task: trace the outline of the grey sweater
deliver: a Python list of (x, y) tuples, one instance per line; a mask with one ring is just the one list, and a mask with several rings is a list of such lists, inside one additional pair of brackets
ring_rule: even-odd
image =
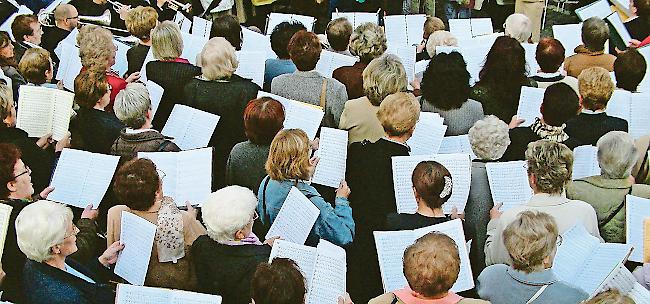
[(431, 112), (438, 113), (444, 120), (444, 124), (448, 126), (445, 136), (450, 136), (463, 135), (468, 133), (469, 129), (473, 126), (475, 122), (483, 118), (484, 114), (482, 106), (480, 102), (470, 99), (463, 103), (460, 108), (448, 110), (444, 110), (440, 109), (428, 102), (423, 97), (421, 100), (421, 110), (425, 112)]
[(265, 164), (269, 154), (270, 145), (258, 145), (249, 141), (245, 141), (235, 145), (231, 151), (226, 166), (226, 185), (237, 185), (249, 188), (256, 194), (262, 180), (266, 175)]

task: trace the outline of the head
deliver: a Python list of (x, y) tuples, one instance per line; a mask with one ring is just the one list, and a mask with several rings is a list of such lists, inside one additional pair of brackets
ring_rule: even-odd
[(531, 37), (532, 29), (532, 22), (525, 14), (516, 13), (507, 17), (505, 21), (504, 26), (505, 35), (511, 37), (515, 39), (521, 43), (527, 43)]
[(261, 97), (250, 101), (244, 110), (244, 128), (246, 136), (251, 142), (260, 145), (269, 145), (278, 132), (283, 129), (283, 126), (285, 118), (285, 113), (283, 105), (278, 101), (269, 97)]
[(582, 71), (578, 77), (578, 81), (581, 105), (583, 108), (594, 111), (597, 110), (603, 110), (606, 108), (607, 104), (613, 93), (615, 86), (608, 71), (601, 67), (591, 67)]
[(423, 203), (432, 210), (442, 208), (442, 205), (451, 197), (453, 182), (451, 174), (442, 164), (434, 161), (423, 161), (416, 166), (412, 174), (412, 181), (414, 193), (417, 201)]
[(436, 32), (437, 31), (442, 31), (446, 30), (445, 25), (441, 18), (431, 16), (427, 16), (427, 17), (423, 26), (423, 39), (428, 39), (432, 33)]
[(290, 41), (294, 34), (302, 30), (306, 30), (305, 26), (301, 23), (297, 21), (286, 22), (286, 21), (275, 26), (270, 36), (271, 46), (272, 49), (278, 57), (280, 59), (291, 59), (287, 48)]
[(228, 78), (232, 76), (237, 69), (238, 63), (234, 47), (223, 37), (216, 37), (210, 39), (204, 46), (198, 58), (198, 64), (201, 68), (203, 77), (209, 80), (214, 80)]
[(222, 37), (226, 39), (236, 50), (240, 50), (243, 42), (243, 36), (242, 29), (239, 22), (235, 16), (228, 14), (219, 17), (212, 21), (212, 26), (210, 36), (211, 38), (218, 37)]
[(30, 199), (34, 191), (31, 181), (31, 170), (24, 163), (21, 159), (21, 152), (15, 145), (7, 143), (0, 143), (0, 179), (6, 185), (0, 188), (0, 199)]
[(183, 38), (179, 26), (175, 22), (169, 21), (164, 21), (153, 29), (151, 33), (152, 41), (152, 50), (154, 57), (158, 60), (174, 60), (180, 57), (183, 51)]
[(611, 179), (622, 179), (627, 178), (631, 175), (632, 169), (636, 163), (637, 157), (637, 150), (634, 139), (626, 132), (618, 131), (611, 131), (604, 135), (597, 141), (598, 153), (598, 162), (601, 169), (601, 175), (606, 178)]
[(79, 47), (79, 55), (81, 60), (82, 66), (88, 69), (95, 69), (105, 71), (109, 69), (115, 63), (115, 59), (117, 48), (113, 42), (113, 35), (109, 30), (95, 25), (87, 25), (82, 27), (77, 37), (77, 44)]
[[(304, 277), (298, 266), (293, 260), (284, 258), (274, 258), (271, 263), (259, 263), (251, 281), (251, 295), (253, 303), (262, 304), (303, 304), (305, 301), (305, 295), (307, 291)], [(282, 285), (282, 289), (277, 287)]]
[(437, 55), (436, 48), (438, 46), (458, 46), (458, 40), (448, 31), (441, 30), (432, 33), (429, 37), (426, 44), (426, 50), (430, 57)]
[(328, 41), (332, 49), (336, 51), (346, 51), (348, 47), (353, 28), (351, 23), (345, 17), (341, 17), (333, 20), (328, 23), (326, 30), (327, 41)]
[(435, 55), (431, 60), (423, 75), (422, 84), (422, 95), (426, 102), (443, 110), (447, 110), (458, 109), (468, 100), (470, 92), (470, 84), (469, 86), (470, 75), (466, 68), (466, 65), (461, 54), (457, 52), (453, 52), (449, 54), (443, 53)]
[(410, 93), (400, 92), (394, 94), (388, 95), (382, 102), (377, 113), (377, 117), (384, 130), (385, 134), (391, 137), (407, 137), (406, 140), (412, 135), (420, 115), (420, 106), (415, 97)]
[(647, 70), (647, 63), (644, 57), (634, 48), (630, 48), (625, 52), (618, 55), (614, 63), (614, 72), (616, 80), (616, 87), (629, 91), (634, 92), (636, 91), (638, 86), (644, 78)]
[(110, 87), (107, 81), (105, 72), (101, 71), (94, 71), (89, 69), (87, 70), (82, 70), (76, 78), (74, 82), (75, 94), (74, 100), (80, 107), (90, 109), (95, 107), (104, 108), (110, 103)]
[(472, 150), (479, 159), (486, 160), (496, 160), (501, 158), (505, 152), (511, 141), (509, 137), (509, 129), (507, 124), (497, 117), (493, 115), (489, 115), (475, 123), (469, 130), (468, 136)]
[(0, 119), (3, 121), (0, 125), (0, 129), (4, 127), (14, 127), (16, 124), (16, 111), (15, 104), (13, 98), (13, 92), (8, 86), (4, 84), (0, 84)]
[(146, 6), (147, 7), (139, 6), (129, 10), (127, 16), (125, 20), (127, 30), (134, 36), (144, 42), (150, 41), (151, 37), (151, 33), (154, 28), (158, 25), (158, 14), (156, 10), (152, 7)]
[(371, 61), (362, 73), (364, 93), (373, 105), (379, 106), (386, 96), (399, 92), (406, 91), (408, 83), (407, 77), (405, 69), (400, 60), (396, 55), (390, 54), (386, 54)]
[(650, 17), (650, 0), (630, 0), (630, 9), (632, 14), (641, 17), (646, 18)]
[(446, 295), (458, 278), (461, 263), (457, 246), (453, 239), (443, 233), (437, 232), (430, 232), (416, 240), (415, 243), (406, 248), (403, 258), (403, 267), (404, 275), (411, 289), (422, 297), (429, 298), (440, 298)]
[(19, 64), (18, 69), (20, 73), (25, 79), (27, 82), (39, 85), (50, 82), (53, 77), (53, 66), (49, 51), (42, 48), (31, 48), (26, 50)]
[(78, 26), (79, 16), (77, 9), (73, 5), (69, 4), (59, 4), (54, 11), (54, 17), (56, 24), (56, 26), (65, 30), (70, 31)]
[(257, 199), (254, 193), (250, 189), (239, 186), (228, 186), (217, 191), (209, 195), (206, 201), (202, 206), (202, 218), (209, 237), (215, 241), (220, 243), (224, 243), (230, 241), (238, 241), (246, 238), (251, 234), (254, 221), (257, 217), (255, 209), (257, 206)]
[(564, 83), (554, 83), (545, 90), (542, 104), (540, 110), (543, 119), (546, 124), (553, 126), (561, 126), (567, 122), (570, 119), (576, 116), (580, 108), (579, 97), (571, 87)]
[(23, 15), (18, 15), (14, 20), (11, 25), (12, 33), (17, 42), (23, 42), (23, 41), (38, 45), (41, 43), (41, 39), (43, 32), (40, 23), (35, 15), (29, 14), (25, 14)]
[(507, 225), (503, 232), (503, 238), (505, 246), (512, 260), (512, 268), (526, 273), (537, 272), (551, 267), (556, 252), (558, 237), (558, 228), (554, 218), (548, 214), (543, 212), (527, 211), (522, 211), (514, 221)]
[(55, 258), (64, 258), (77, 251), (76, 236), (79, 231), (72, 222), (73, 216), (71, 209), (65, 205), (45, 200), (40, 200), (24, 207), (17, 217), (15, 222), (16, 234), (18, 246), (28, 259), (41, 263), (46, 262)]
[(493, 85), (499, 85), (505, 88), (504, 83), (518, 90), (523, 82), (527, 77), (527, 68), (525, 56), (525, 51), (519, 42), (514, 38), (506, 36), (501, 36), (497, 38), (487, 54), (484, 65), (479, 74), (480, 82)]
[(582, 41), (585, 47), (589, 50), (593, 52), (604, 51), (605, 46), (605, 42), (609, 39), (610, 33), (609, 27), (606, 22), (598, 17), (591, 17), (584, 21), (582, 25), (581, 31), (581, 35)]
[(11, 39), (8, 33), (4, 31), (0, 31), (0, 66), (12, 66), (17, 67), (17, 64), (15, 60), (14, 53), (14, 47)]
[(320, 54), (322, 50), (321, 44), (316, 34), (302, 30), (293, 35), (287, 47), (291, 60), (295, 64), (298, 71), (310, 71), (314, 69), (320, 58)]
[(599, 293), (594, 297), (588, 301), (585, 302), (585, 304), (633, 304), (636, 302), (628, 296), (621, 294), (620, 290), (614, 289), (608, 289), (610, 290), (603, 291)]
[(383, 29), (376, 24), (372, 23), (363, 23), (354, 30), (350, 38), (350, 51), (353, 55), (358, 56), (361, 62), (368, 63), (374, 59), (384, 54), (387, 48), (387, 41)]
[(274, 180), (310, 180), (310, 150), (309, 139), (304, 131), (297, 129), (286, 129), (278, 132), (271, 143), (269, 152), (269, 156), (266, 162), (265, 167), (267, 174)]
[(135, 158), (123, 164), (117, 171), (114, 178), (113, 187), (117, 200), (121, 203), (127, 205), (131, 210), (145, 211), (149, 210), (162, 195), (162, 180), (158, 173), (155, 164), (150, 160), (146, 158)]
[(132, 129), (140, 129), (144, 127), (150, 127), (152, 116), (151, 102), (148, 91), (145, 85), (139, 82), (127, 83), (127, 86), (117, 94), (113, 108), (116, 116), (121, 121), (128, 127)]
[(567, 183), (571, 180), (573, 161), (573, 153), (566, 145), (554, 141), (546, 140), (540, 140), (535, 142), (529, 143), (525, 154), (527, 165), (529, 184), (535, 193), (543, 193), (557, 195), (562, 193)]
[(565, 49), (559, 40), (552, 38), (545, 37), (541, 39), (538, 44), (536, 48), (536, 52), (535, 57), (537, 62), (540, 67), (541, 71), (545, 73), (553, 73), (557, 72), (560, 68), (565, 59)]

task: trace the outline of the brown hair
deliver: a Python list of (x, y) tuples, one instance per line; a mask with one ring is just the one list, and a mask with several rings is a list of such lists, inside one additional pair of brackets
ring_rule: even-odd
[[(4, 31), (0, 31), (0, 49), (7, 47), (12, 47), (13, 45), (12, 41), (8, 33)], [(15, 58), (16, 57), (11, 57), (7, 58), (7, 57), (0, 56), (0, 66), (11, 66), (17, 68), (17, 64)]]
[(449, 291), (458, 278), (461, 263), (457, 246), (453, 239), (446, 235), (439, 232), (431, 232), (418, 239), (405, 250), (403, 260), (403, 270), (407, 281), (412, 290), (426, 297), (430, 297), (440, 295)]
[(298, 71), (310, 71), (314, 69), (320, 58), (320, 54), (322, 50), (322, 47), (317, 35), (312, 32), (308, 32), (302, 29), (294, 34), (289, 43), (287, 48), (291, 59), (295, 65)]
[(285, 116), (283, 105), (278, 101), (269, 97), (261, 97), (250, 101), (244, 111), (244, 127), (246, 136), (252, 143), (264, 145), (270, 144), (274, 137), (283, 127)]
[(74, 100), (80, 107), (87, 108), (93, 108), (97, 103), (109, 90), (109, 85), (107, 81), (105, 71), (82, 70), (75, 79), (74, 84), (75, 92)]
[(620, 290), (614, 289), (608, 289), (610, 290), (603, 291), (599, 293), (594, 297), (584, 304), (633, 304), (636, 302), (628, 296), (621, 294)]
[(113, 188), (118, 201), (126, 205), (133, 210), (146, 211), (155, 203), (156, 193), (159, 189), (162, 182), (156, 170), (156, 166), (151, 160), (144, 158), (137, 158), (127, 162), (119, 168), (115, 175)]
[(12, 35), (13, 33), (14, 39), (18, 42), (24, 41), (24, 37), (25, 35), (29, 36), (34, 34), (34, 32), (31, 25), (39, 22), (36, 16), (31, 14), (25, 14), (21, 15), (18, 15), (13, 21), (11, 25)]
[(613, 93), (615, 86), (608, 71), (601, 67), (591, 67), (582, 71), (578, 77), (579, 92), (582, 98), (582, 106), (587, 109), (594, 110), (605, 109), (609, 100)]
[(542, 71), (546, 73), (553, 73), (557, 72), (560, 67), (565, 59), (565, 48), (559, 40), (552, 38), (542, 38), (539, 42), (536, 48), (535, 58)]
[(20, 73), (25, 79), (28, 82), (33, 83), (38, 85), (46, 83), (47, 79), (45, 73), (52, 70), (52, 65), (49, 51), (42, 48), (31, 48), (26, 50), (19, 64), (18, 69)]
[(310, 150), (309, 139), (304, 131), (299, 129), (286, 129), (277, 133), (271, 144), (269, 151), (269, 155), (265, 165), (266, 173), (274, 180), (297, 180), (295, 179), (308, 180), (310, 177), (310, 171), (309, 154)]
[(452, 178), (451, 174), (445, 166), (435, 161), (423, 161), (416, 166), (412, 174), (412, 183), (417, 193), (425, 202), (428, 207), (432, 209), (440, 208), (451, 197), (452, 193), (451, 190), (448, 195), (441, 197), (440, 196), (445, 186), (445, 177)]
[(305, 296), (307, 291), (304, 277), (296, 263), (293, 260), (285, 258), (274, 258), (271, 263), (259, 263), (251, 281), (251, 297), (256, 303), (273, 304), (303, 304)]
[(434, 32), (439, 31), (447, 29), (446, 28), (444, 23), (440, 18), (431, 16), (427, 16), (423, 26), (424, 31), (423, 38), (429, 39), (427, 38)]
[(327, 40), (332, 48), (337, 51), (343, 51), (347, 50), (350, 40), (351, 35), (353, 30), (352, 25), (348, 19), (343, 17), (332, 20), (328, 23), (326, 31)]
[(552, 254), (555, 249), (558, 236), (558, 227), (553, 217), (546, 213), (534, 211), (522, 211), (514, 221), (507, 225), (503, 232), (503, 238), (505, 246), (512, 260), (512, 267), (523, 272), (528, 273), (541, 270), (543, 266), (544, 259)]
[(130, 10), (129, 10), (125, 21), (127, 29), (129, 32), (139, 39), (145, 41), (149, 40), (151, 37), (151, 30), (156, 27), (158, 19), (158, 13), (154, 8), (150, 7), (145, 7), (139, 6)]
[(21, 153), (19, 149), (13, 144), (9, 143), (0, 143), (0, 181), (4, 184), (0, 186), (0, 199), (5, 199), (9, 197), (10, 192), (6, 185), (9, 182), (15, 179), (14, 173), (14, 169), (17, 162), (21, 157)]

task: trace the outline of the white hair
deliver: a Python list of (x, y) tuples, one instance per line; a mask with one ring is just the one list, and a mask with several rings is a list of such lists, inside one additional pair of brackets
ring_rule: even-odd
[(40, 263), (44, 261), (50, 260), (53, 256), (51, 248), (56, 245), (63, 243), (67, 227), (71, 224), (73, 216), (72, 211), (64, 205), (50, 201), (44, 200), (40, 200), (24, 207), (16, 219), (15, 224), (18, 245), (21, 251), (30, 259)]
[(234, 236), (237, 231), (243, 229), (250, 223), (252, 215), (258, 203), (257, 199), (253, 192), (247, 188), (239, 186), (228, 186), (217, 191), (209, 195), (207, 200), (202, 206), (202, 219), (207, 231), (208, 236), (215, 241), (222, 243), (230, 240), (234, 240)]
[(148, 90), (144, 84), (137, 82), (130, 83), (116, 95), (114, 107), (114, 112), (117, 118), (130, 128), (135, 129), (141, 128), (146, 123), (146, 115), (149, 109), (151, 109), (151, 102)]
[(430, 57), (434, 57), (437, 54), (436, 49), (437, 46), (458, 46), (458, 41), (456, 37), (451, 33), (447, 31), (442, 30), (440, 31), (436, 31), (431, 34), (427, 40), (426, 46), (426, 50)]
[(201, 52), (197, 57), (197, 63), (201, 68), (203, 77), (210, 81), (224, 78), (231, 77), (237, 69), (239, 64), (238, 60), (237, 60), (235, 48), (223, 37), (213, 37), (204, 46)]
[(505, 35), (511, 37), (515, 39), (521, 43), (526, 43), (531, 36), (532, 30), (532, 22), (525, 14), (516, 13), (507, 17), (504, 24), (504, 29)]
[(489, 115), (475, 123), (470, 129), (468, 135), (471, 146), (474, 153), (479, 159), (486, 160), (495, 160), (501, 158), (510, 144), (509, 131), (508, 125), (494, 115)]
[(617, 179), (626, 178), (631, 174), (632, 169), (636, 162), (637, 149), (633, 138), (628, 133), (621, 131), (611, 131), (604, 135), (597, 141), (598, 155), (598, 162), (601, 169), (601, 174), (607, 178)]

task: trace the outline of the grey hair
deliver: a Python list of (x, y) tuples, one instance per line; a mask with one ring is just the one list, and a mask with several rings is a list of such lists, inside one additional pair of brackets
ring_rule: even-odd
[(591, 17), (584, 21), (581, 30), (581, 38), (583, 43), (585, 47), (591, 51), (600, 51), (604, 50), (604, 46), (605, 42), (609, 39), (610, 35), (609, 27), (605, 21), (598, 17)]
[(443, 31), (436, 31), (431, 34), (427, 40), (426, 46), (426, 50), (430, 57), (436, 56), (436, 46), (458, 46), (458, 41), (456, 37), (451, 33), (447, 31), (441, 30)]
[(505, 35), (511, 37), (515, 39), (521, 43), (526, 43), (531, 36), (532, 32), (532, 23), (530, 19), (526, 15), (518, 13), (509, 15), (505, 21), (504, 27)]
[(148, 110), (151, 109), (151, 102), (148, 90), (143, 83), (128, 83), (127, 86), (116, 95), (114, 106), (114, 112), (118, 119), (131, 129), (140, 129), (145, 123)]
[(223, 37), (213, 37), (204, 46), (198, 57), (197, 63), (201, 68), (203, 77), (210, 81), (220, 79), (231, 77), (237, 69), (239, 63), (236, 56), (235, 48)]
[(352, 54), (359, 57), (362, 62), (368, 62), (384, 54), (387, 48), (387, 40), (383, 30), (376, 24), (367, 22), (360, 25), (354, 30), (350, 38), (350, 42), (349, 49)]
[(616, 179), (626, 178), (631, 175), (632, 168), (636, 163), (637, 149), (633, 138), (628, 133), (621, 131), (611, 131), (604, 135), (597, 141), (598, 154), (598, 160), (602, 175), (607, 178)]
[(486, 160), (495, 160), (501, 158), (510, 144), (509, 131), (508, 125), (494, 115), (489, 115), (475, 123), (470, 129), (468, 135), (471, 146), (474, 153), (479, 159)]
[(363, 79), (363, 87), (364, 93), (373, 105), (378, 106), (384, 99), (387, 96), (394, 93), (406, 91), (408, 84), (407, 76), (403, 65), (398, 56), (391, 54), (386, 54), (371, 61), (362, 73)]
[(179, 27), (175, 22), (169, 21), (164, 21), (152, 30), (151, 38), (152, 40), (152, 51), (155, 59), (160, 60), (173, 60), (181, 56), (183, 49), (183, 41), (182, 34)]
[(51, 249), (54, 246), (63, 243), (68, 225), (72, 223), (73, 214), (70, 208), (55, 202), (44, 200), (40, 200), (26, 205), (18, 215), (15, 222), (17, 242), (19, 248), (29, 259), (40, 263), (52, 259), (54, 256)]
[(251, 223), (252, 216), (258, 203), (256, 196), (250, 189), (239, 186), (228, 186), (217, 191), (209, 195), (206, 201), (202, 206), (202, 219), (207, 231), (208, 236), (215, 241), (221, 243), (234, 240), (236, 232), (243, 229)]

